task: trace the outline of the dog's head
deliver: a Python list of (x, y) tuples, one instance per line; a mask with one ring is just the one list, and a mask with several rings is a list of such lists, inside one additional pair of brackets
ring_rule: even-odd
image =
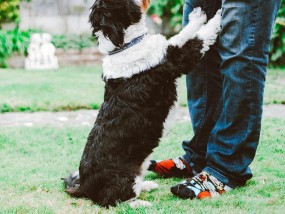
[(103, 35), (106, 39), (110, 40), (115, 47), (121, 47), (124, 43), (124, 31), (130, 26), (139, 22), (146, 11), (150, 4), (150, 0), (96, 0), (94, 4), (91, 8), (90, 20), (92, 27), (93, 31), (93, 35)]

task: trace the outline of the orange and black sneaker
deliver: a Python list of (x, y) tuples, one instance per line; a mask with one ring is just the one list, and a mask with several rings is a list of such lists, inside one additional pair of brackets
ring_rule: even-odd
[(231, 190), (231, 188), (218, 180), (213, 176), (208, 173), (203, 171), (197, 175), (192, 178), (185, 181), (175, 186), (171, 187), (171, 192), (175, 195), (181, 198), (188, 199), (192, 199), (196, 198), (201, 199), (213, 197), (218, 196), (230, 190)]
[(151, 163), (148, 169), (150, 171), (154, 172), (159, 175), (166, 178), (174, 177), (181, 178), (191, 177), (194, 176), (194, 173), (188, 163), (181, 158), (173, 158), (175, 159), (171, 159), (160, 161), (151, 160)]

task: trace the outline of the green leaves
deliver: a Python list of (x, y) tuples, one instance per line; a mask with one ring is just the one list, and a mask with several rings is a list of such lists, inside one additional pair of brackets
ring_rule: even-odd
[(54, 35), (53, 38), (52, 42), (55, 46), (57, 48), (61, 48), (65, 50), (71, 49), (80, 50), (80, 51), (85, 48), (92, 47), (96, 45), (96, 38), (89, 35), (84, 34), (82, 35)]
[(1, 29), (1, 25), (5, 22), (17, 21), (19, 14), (19, 6), (20, 0), (11, 0), (7, 1), (0, 1), (0, 27)]
[(6, 60), (6, 58), (10, 56), (13, 52), (17, 52), (23, 55), (27, 53), (28, 46), (29, 44), (30, 36), (34, 31), (29, 30), (29, 31), (22, 32), (17, 28), (12, 31), (4, 31), (0, 30), (0, 68), (7, 68), (8, 66)]
[[(26, 55), (28, 47), (30, 42), (30, 38), (33, 33), (37, 33), (40, 31), (35, 30), (21, 31), (17, 28), (13, 29), (15, 30), (10, 31), (6, 31), (0, 30), (0, 68), (7, 68), (8, 66), (6, 60), (6, 58), (10, 56), (14, 51), (22, 55)], [(79, 50), (83, 50), (84, 48), (88, 48), (96, 46), (96, 39), (89, 35), (83, 34), (85, 35), (53, 35), (52, 43), (54, 44), (56, 48), (60, 48), (66, 50), (70, 49)]]
[(12, 51), (12, 43), (7, 37), (6, 33), (0, 30), (0, 67), (4, 67), (5, 68), (7, 67), (6, 58), (6, 57), (10, 55)]
[(172, 31), (175, 33), (181, 30), (182, 26), (183, 7), (184, 1), (185, 0), (174, 0), (170, 1), (160, 0), (155, 0), (157, 1), (153, 1), (151, 6), (149, 10), (149, 14), (156, 14), (160, 17), (166, 22), (169, 22), (171, 27), (172, 27)]
[(272, 38), (271, 43), (271, 53), (270, 57), (271, 63), (273, 66), (285, 66), (285, 0), (282, 0), (281, 8), (280, 8), (274, 29)]
[[(161, 27), (167, 28), (170, 23), (171, 29), (169, 35), (165, 36), (170, 36), (180, 31), (182, 27), (181, 22), (182, 24), (183, 8), (184, 0), (174, 0), (170, 1), (160, 0), (154, 0), (149, 10), (149, 14), (155, 14), (162, 18), (165, 24)], [(271, 46), (270, 63), (275, 66), (285, 66), (285, 0), (282, 0), (281, 8), (280, 8), (273, 33), (272, 38)], [(168, 30), (163, 32), (169, 32)]]

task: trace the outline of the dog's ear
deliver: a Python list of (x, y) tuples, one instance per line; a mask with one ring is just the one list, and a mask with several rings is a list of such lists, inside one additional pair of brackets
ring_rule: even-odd
[[(124, 43), (124, 33), (123, 29), (113, 29), (109, 31), (106, 31), (106, 34), (107, 36), (113, 44), (117, 47), (119, 47), (123, 45)], [(103, 33), (104, 35), (104, 32)]]
[(118, 47), (124, 44), (124, 26), (116, 21), (117, 20), (110, 20), (106, 18), (102, 19), (102, 20), (100, 24), (101, 26), (101, 31), (102, 31), (104, 36), (110, 40), (116, 47)]
[(90, 18), (89, 19), (93, 29), (93, 36), (95, 32), (102, 31), (104, 36), (110, 40), (114, 45), (118, 47), (124, 44), (124, 30), (128, 28), (129, 26), (138, 22), (141, 18), (142, 13), (141, 11), (141, 7), (132, 0), (96, 0), (94, 4), (91, 8)]
[(128, 17), (122, 17), (123, 9), (121, 8), (124, 4), (121, 2), (113, 0), (97, 0), (91, 8), (91, 12), (90, 15), (89, 20), (92, 26), (93, 32), (92, 32), (94, 36), (96, 32), (101, 31), (105, 37), (109, 39), (114, 45), (118, 47), (122, 45), (124, 42), (124, 20), (121, 19), (123, 18), (127, 21)]

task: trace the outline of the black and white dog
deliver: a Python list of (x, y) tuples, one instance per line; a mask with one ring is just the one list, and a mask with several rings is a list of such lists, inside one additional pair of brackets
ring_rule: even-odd
[(93, 28), (93, 32), (98, 38), (100, 51), (107, 55), (103, 61), (103, 78), (106, 83), (104, 100), (93, 128), (90, 133), (80, 162), (79, 175), (74, 173), (65, 179), (66, 190), (71, 196), (89, 198), (101, 206), (113, 206), (120, 202), (131, 201), (131, 206), (144, 205), (150, 205), (150, 202), (136, 200), (142, 190), (149, 191), (158, 187), (156, 183), (149, 181), (144, 181), (144, 175), (149, 163), (148, 158), (153, 150), (157, 146), (162, 135), (163, 125), (171, 107), (176, 100), (176, 79), (191, 70), (200, 60), (205, 53), (215, 41), (220, 30), (221, 10), (206, 24), (206, 15), (197, 7), (189, 16), (190, 22), (179, 34), (168, 40), (162, 35), (148, 35), (145, 23), (145, 14), (151, 0), (96, 0), (92, 8), (90, 19)]

